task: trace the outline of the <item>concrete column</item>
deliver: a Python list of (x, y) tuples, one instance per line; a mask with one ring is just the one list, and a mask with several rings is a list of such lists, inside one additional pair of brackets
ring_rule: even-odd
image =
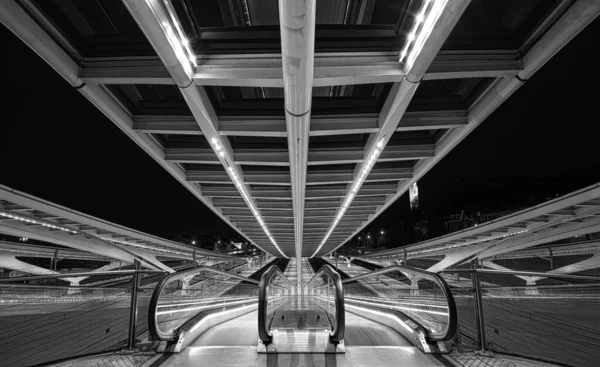
[(56, 271), (57, 269), (58, 255), (59, 251), (57, 248), (54, 253), (53, 260), (52, 258), (51, 265), (51, 269)]
[(416, 276), (409, 276), (410, 282), (411, 280), (411, 285), (410, 287), (412, 295), (416, 295), (416, 296), (420, 295), (419, 287), (418, 282), (420, 278)]
[(191, 275), (184, 277), (180, 280), (182, 280), (182, 289), (181, 294), (183, 295), (187, 295), (190, 288), (190, 281), (193, 279), (194, 275)]
[(79, 288), (81, 279), (73, 278), (71, 278), (70, 281), (69, 290), (68, 288), (67, 294), (73, 294), (81, 292)]

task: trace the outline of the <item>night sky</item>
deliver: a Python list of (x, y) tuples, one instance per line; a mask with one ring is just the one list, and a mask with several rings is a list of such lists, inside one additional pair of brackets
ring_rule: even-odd
[[(0, 25), (0, 40), (5, 51), (0, 61), (3, 77), (2, 118), (0, 128), (0, 183), (62, 205), (120, 224), (165, 237), (181, 234), (232, 236), (236, 233), (192, 195), (16, 37)], [(469, 211), (491, 211), (529, 206), (549, 197), (564, 194), (600, 181), (600, 127), (597, 62), (595, 57), (600, 24), (597, 19), (546, 65), (423, 178), (419, 182), (421, 208), (433, 223), (464, 208)], [(397, 242), (399, 222), (411, 220), (407, 194), (393, 205), (368, 228), (375, 230), (385, 227), (391, 242)]]

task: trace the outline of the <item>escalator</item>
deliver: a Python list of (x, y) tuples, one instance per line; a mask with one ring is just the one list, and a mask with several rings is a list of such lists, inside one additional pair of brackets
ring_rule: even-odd
[[(150, 327), (160, 328), (161, 332), (151, 331), (153, 338), (161, 341), (162, 349), (181, 352), (166, 359), (171, 363), (192, 366), (195, 359), (202, 358), (205, 363), (212, 363), (228, 354), (254, 361), (262, 361), (270, 355), (278, 355), (282, 358), (288, 354), (302, 356), (332, 355), (338, 361), (361, 358), (368, 354), (366, 347), (372, 347), (373, 363), (385, 355), (402, 354), (412, 362), (427, 365), (442, 365), (437, 359), (430, 357), (428, 353), (443, 353), (449, 351), (449, 342), (456, 330), (456, 307), (443, 279), (434, 274), (403, 266), (393, 266), (343, 280), (338, 272), (326, 264), (309, 261), (316, 274), (299, 289), (284, 274), (279, 264), (272, 264), (262, 273), (260, 281), (212, 272), (206, 269), (197, 269), (208, 283), (222, 283), (220, 289), (229, 288), (225, 291), (199, 297), (174, 286), (173, 278), (160, 283), (150, 308)], [(419, 289), (413, 288), (415, 276), (419, 278)], [(293, 258), (285, 269), (292, 269), (296, 264)], [(175, 291), (180, 297), (173, 297)]]

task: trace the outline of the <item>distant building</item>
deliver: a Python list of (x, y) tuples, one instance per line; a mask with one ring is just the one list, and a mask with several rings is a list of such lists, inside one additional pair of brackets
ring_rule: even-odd
[(474, 215), (470, 215), (463, 210), (459, 213), (444, 217), (444, 225), (446, 233), (450, 233), (458, 231), (477, 225), (492, 221), (513, 213), (517, 210), (500, 211), (496, 212), (484, 213), (478, 212)]
[(446, 233), (450, 233), (462, 230), (463, 229), (468, 228), (476, 224), (474, 217), (467, 215), (463, 209), (460, 213), (451, 215), (444, 218), (444, 226)]
[(478, 212), (476, 216), (476, 224), (480, 224), (494, 220), (516, 212), (516, 210), (509, 210), (507, 211), (501, 211), (489, 213), (484, 213)]

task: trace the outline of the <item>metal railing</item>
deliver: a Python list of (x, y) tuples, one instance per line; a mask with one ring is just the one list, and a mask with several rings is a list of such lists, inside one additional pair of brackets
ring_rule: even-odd
[[(323, 265), (309, 282), (304, 286), (303, 291), (304, 296), (313, 297), (313, 303), (320, 307), (318, 300), (324, 298), (326, 310), (330, 319), (332, 326), (329, 336), (332, 343), (336, 344), (343, 341), (345, 333), (345, 313), (344, 292), (341, 278), (338, 272), (328, 265)], [(332, 302), (334, 305), (334, 313), (330, 312), (329, 307)]]
[[(142, 274), (164, 274), (164, 271), (150, 270), (137, 269), (26, 276), (0, 279), (0, 348), (3, 352), (0, 366), (23, 365), (35, 365), (72, 357), (118, 349), (125, 347), (132, 349), (135, 345), (136, 338), (146, 332), (145, 321), (148, 301), (136, 280)], [(115, 288), (99, 288), (80, 286), (62, 286), (45, 284), (23, 284), (51, 279), (108, 276), (122, 277), (128, 275), (132, 277), (131, 287)]]
[(454, 298), (448, 285), (444, 279), (437, 274), (402, 265), (393, 265), (347, 279), (343, 281), (345, 298), (355, 304), (362, 304), (373, 307), (399, 311), (412, 319), (427, 330), (429, 339), (433, 341), (446, 341), (452, 339), (456, 333), (457, 323), (457, 312)]
[[(600, 329), (597, 325), (600, 318), (600, 277), (563, 274), (548, 272), (512, 271), (480, 269), (474, 261), (471, 269), (449, 269), (440, 273), (456, 275), (454, 280), (462, 282), (462, 288), (452, 288), (458, 307), (459, 331), (456, 342), (459, 348), (471, 348), (485, 352), (497, 352), (511, 354), (563, 364), (581, 366), (595, 366), (600, 358)], [(465, 280), (470, 282), (471, 286), (465, 286)]]
[(195, 316), (201, 312), (219, 307), (226, 307), (239, 305), (249, 302), (256, 302), (259, 288), (258, 281), (211, 267), (199, 266), (184, 271), (170, 274), (162, 278), (157, 285), (150, 300), (148, 319), (149, 331), (153, 340), (170, 341), (176, 340), (179, 328)]
[(259, 337), (263, 344), (267, 344), (271, 343), (273, 334), (270, 331), (270, 326), (274, 316), (275, 311), (290, 301), (290, 297), (294, 296), (294, 286), (282, 272), (278, 266), (272, 265), (266, 272), (262, 274), (259, 286), (258, 299), (258, 327)]

